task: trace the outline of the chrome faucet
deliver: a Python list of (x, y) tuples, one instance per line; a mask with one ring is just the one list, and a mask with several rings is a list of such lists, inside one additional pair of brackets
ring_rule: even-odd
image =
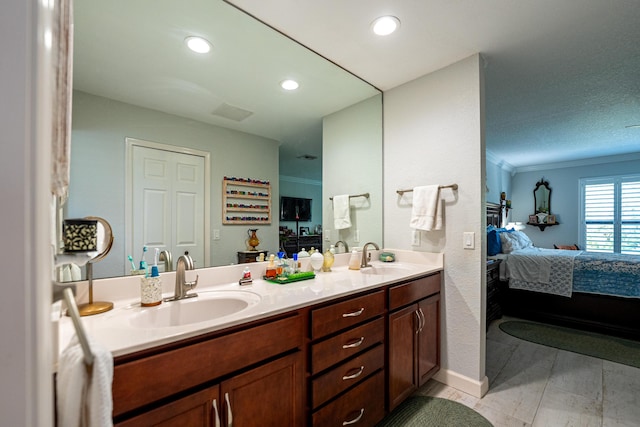
[(193, 289), (197, 286), (198, 276), (194, 282), (185, 282), (185, 270), (193, 270), (194, 266), (193, 261), (189, 255), (186, 254), (179, 257), (176, 263), (176, 276), (174, 296), (169, 298), (166, 298), (165, 301), (172, 301), (195, 297), (198, 295), (195, 293), (191, 294), (187, 294), (188, 291)]
[(173, 271), (173, 264), (172, 255), (170, 251), (168, 250), (164, 250), (160, 252), (159, 257), (159, 261), (163, 261), (164, 263), (164, 272), (168, 272)]
[(371, 260), (371, 254), (367, 252), (367, 249), (369, 245), (373, 245), (377, 251), (378, 250), (380, 249), (378, 245), (376, 243), (372, 242), (367, 242), (363, 247), (362, 254), (362, 258), (360, 268), (372, 267), (369, 263)]
[(344, 241), (340, 240), (336, 242), (334, 246), (336, 246), (335, 247), (337, 251), (339, 244), (342, 244), (345, 249), (345, 253), (348, 253), (349, 251), (348, 245)]

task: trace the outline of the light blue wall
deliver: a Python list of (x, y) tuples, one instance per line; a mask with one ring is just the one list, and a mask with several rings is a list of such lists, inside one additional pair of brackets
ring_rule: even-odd
[(511, 194), (511, 174), (510, 170), (506, 169), (498, 162), (498, 163), (487, 154), (486, 165), (486, 191), (486, 202), (499, 203), (500, 199), (500, 193), (505, 192), (507, 196), (507, 199), (512, 199)]
[[(554, 244), (579, 244), (578, 220), (579, 216), (579, 179), (591, 177), (602, 177), (615, 175), (640, 173), (640, 159), (633, 160), (594, 164), (562, 168), (544, 169), (527, 172), (519, 172), (514, 175), (511, 182), (512, 189), (511, 196), (513, 209), (510, 214), (509, 220), (527, 222), (528, 215), (533, 214), (534, 207), (533, 192), (536, 183), (542, 178), (549, 183), (551, 190), (551, 213), (556, 215), (559, 225), (548, 227), (542, 232), (538, 227), (527, 226), (525, 232), (532, 240), (535, 246), (548, 248), (552, 248)], [(630, 156), (634, 159), (639, 156)]]
[[(280, 175), (280, 196), (307, 198), (312, 199), (311, 208), (312, 208), (311, 221), (299, 221), (299, 227), (308, 227), (312, 232), (316, 224), (322, 225), (322, 181), (305, 180), (294, 177), (284, 176)], [(296, 230), (296, 225), (295, 221), (279, 221), (279, 226), (286, 226), (292, 230)], [(279, 200), (274, 199), (273, 204), (276, 211), (273, 218), (278, 222), (279, 214)]]

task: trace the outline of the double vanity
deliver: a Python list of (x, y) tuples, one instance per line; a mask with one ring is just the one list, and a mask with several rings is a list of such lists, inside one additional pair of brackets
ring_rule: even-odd
[[(355, 271), (347, 268), (348, 254), (337, 255), (332, 272), (318, 273), (314, 279), (280, 285), (259, 279), (265, 263), (251, 264), (253, 284), (240, 287), (237, 280), (243, 266), (220, 267), (187, 272), (200, 275), (197, 297), (146, 308), (140, 307), (139, 298), (116, 299), (112, 312), (82, 318), (86, 332), (114, 355), (113, 404), (114, 424), (118, 426), (175, 425), (204, 426), (329, 426), (336, 425), (373, 426), (439, 370), (441, 272), (443, 268), (442, 254), (396, 251), (396, 263), (373, 262), (371, 267)], [(126, 295), (136, 283), (136, 278), (113, 279), (116, 295)], [(61, 349), (74, 332), (68, 318), (60, 322)], [(164, 273), (163, 282), (173, 280), (173, 273)], [(163, 283), (165, 291), (171, 289), (172, 283)]]

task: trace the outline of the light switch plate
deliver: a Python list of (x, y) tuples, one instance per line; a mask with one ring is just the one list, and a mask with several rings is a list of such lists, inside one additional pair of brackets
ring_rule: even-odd
[(212, 232), (212, 239), (215, 240), (220, 240), (220, 230), (218, 229), (213, 229)]
[(324, 240), (327, 241), (331, 241), (331, 237), (330, 236), (331, 234), (329, 229), (325, 229), (324, 231), (323, 229)]
[(475, 233), (473, 232), (464, 232), (463, 235), (463, 248), (466, 249), (475, 249)]
[(411, 241), (411, 245), (414, 246), (420, 246), (420, 231), (418, 230), (412, 230), (412, 234), (411, 237), (412, 237)]
[(359, 230), (355, 230), (355, 233), (354, 242), (358, 243), (360, 240), (360, 235)]

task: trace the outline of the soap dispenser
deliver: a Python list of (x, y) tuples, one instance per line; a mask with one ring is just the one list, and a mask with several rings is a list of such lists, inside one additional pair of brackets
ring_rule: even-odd
[(151, 273), (150, 277), (141, 277), (141, 306), (148, 307), (159, 305), (162, 301), (162, 284), (157, 264), (159, 255), (159, 250), (157, 247), (155, 250), (154, 264), (151, 269)]

